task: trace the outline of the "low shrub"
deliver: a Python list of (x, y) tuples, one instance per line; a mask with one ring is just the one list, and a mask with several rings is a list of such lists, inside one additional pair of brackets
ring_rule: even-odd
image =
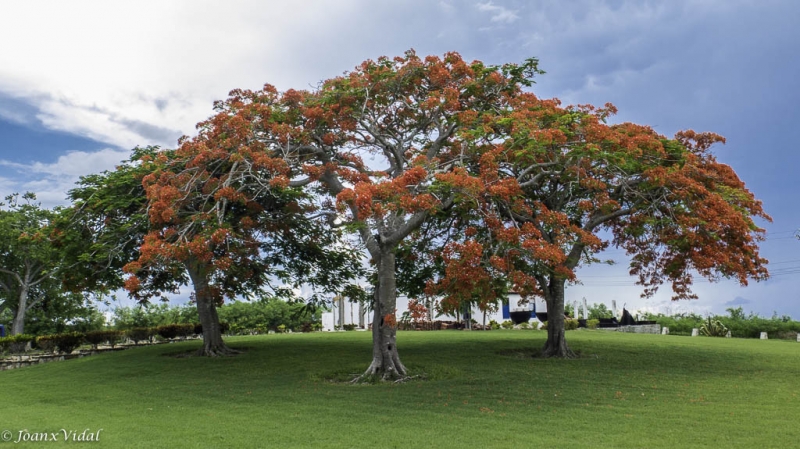
[(182, 324), (175, 324), (178, 328), (178, 336), (185, 339), (195, 334), (195, 325), (191, 323), (186, 323)]
[(494, 320), (490, 320), (489, 324), (488, 325), (491, 330), (497, 330), (501, 328), (501, 325)]
[(529, 323), (527, 322), (523, 322), (518, 325), (520, 329), (530, 329), (531, 327)]
[(500, 324), (500, 326), (504, 329), (511, 329), (514, 327), (514, 323), (512, 321), (508, 320), (507, 320)]
[(181, 331), (180, 325), (176, 324), (169, 324), (167, 325), (158, 326), (156, 329), (157, 334), (163, 338), (167, 340), (171, 340), (177, 338)]
[(29, 343), (35, 340), (34, 336), (26, 334), (20, 334), (0, 338), (0, 352), (9, 352), (13, 354), (19, 354), (25, 352), (28, 348)]
[(127, 337), (134, 342), (135, 345), (138, 345), (140, 341), (145, 341), (149, 342), (156, 332), (154, 328), (139, 327), (130, 329), (126, 333)]
[[(224, 321), (222, 321), (218, 324), (220, 324), (220, 333), (225, 334), (229, 331), (231, 327), (229, 323)], [(194, 334), (198, 335), (202, 335), (203, 332), (202, 323), (196, 323), (198, 324), (194, 324)]]
[(105, 343), (108, 339), (108, 331), (102, 330), (94, 331), (85, 333), (85, 338), (86, 342), (92, 345), (92, 348), (96, 350), (99, 345)]
[(37, 347), (44, 352), (51, 353), (55, 352), (56, 347), (55, 340), (53, 335), (43, 335), (36, 337), (35, 342)]
[(19, 334), (14, 337), (14, 341), (9, 345), (9, 349), (11, 353), (19, 354), (27, 351), (29, 347), (29, 344), (35, 340), (35, 336), (26, 334)]
[(70, 354), (82, 344), (85, 342), (85, 334), (78, 332), (57, 334), (53, 336), (56, 347), (60, 353), (66, 354)]
[(599, 319), (591, 319), (587, 320), (587, 328), (590, 329), (595, 329), (598, 327), (599, 323)]
[(282, 324), (281, 324), (277, 326), (277, 332), (282, 333), (284, 333), (286, 330), (286, 325)]
[(351, 331), (355, 330), (356, 326), (355, 324), (345, 324), (344, 323), (343, 328), (345, 331)]
[(124, 332), (119, 330), (106, 330), (106, 340), (109, 345), (113, 348), (122, 341), (124, 336)]
[(718, 320), (713, 320), (709, 317), (706, 322), (700, 328), (700, 333), (705, 336), (716, 337), (725, 337), (728, 332), (728, 328)]

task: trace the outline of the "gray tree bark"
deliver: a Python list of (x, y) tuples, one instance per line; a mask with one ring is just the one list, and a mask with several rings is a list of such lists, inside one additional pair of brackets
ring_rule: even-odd
[(221, 328), (216, 308), (215, 300), (212, 296), (209, 288), (208, 277), (208, 269), (202, 262), (195, 260), (191, 260), (186, 263), (186, 267), (188, 271), (193, 284), (198, 314), (202, 326), (203, 340), (203, 346), (195, 355), (212, 357), (233, 355), (240, 352), (230, 348), (224, 343), (221, 333)]
[(22, 285), (18, 297), (19, 303), (12, 322), (11, 334), (14, 335), (24, 334), (24, 321), (27, 310), (28, 290), (27, 285)]
[(542, 350), (541, 355), (545, 357), (576, 358), (576, 354), (568, 347), (565, 337), (565, 317), (564, 313), (565, 305), (565, 279), (561, 279), (551, 276), (547, 287), (545, 290), (545, 298), (548, 309), (547, 326), (548, 338)]
[(13, 319), (11, 329), (11, 335), (18, 335), (24, 333), (25, 316), (29, 310), (43, 299), (43, 295), (31, 301), (30, 295), (31, 289), (42, 282), (47, 279), (47, 276), (38, 276), (41, 270), (31, 266), (26, 261), (26, 269), (23, 276), (15, 275), (16, 280), (19, 287), (17, 307)]
[(396, 319), (396, 278), (394, 249), (381, 249), (377, 262), (378, 274), (378, 284), (375, 291), (375, 304), (373, 316), (373, 357), (370, 366), (357, 380), (363, 380), (377, 375), (383, 380), (397, 379), (406, 375), (407, 371), (400, 359), (396, 343), (397, 324)]

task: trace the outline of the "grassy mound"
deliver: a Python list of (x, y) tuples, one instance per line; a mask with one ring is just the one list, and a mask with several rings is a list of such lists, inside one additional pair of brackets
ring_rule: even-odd
[(598, 331), (570, 331), (568, 341), (582, 356), (572, 361), (527, 357), (544, 344), (545, 333), (532, 331), (479, 331), (400, 332), (400, 357), (421, 380), (396, 384), (349, 385), (346, 376), (361, 372), (370, 363), (371, 343), (368, 332), (299, 334), (228, 338), (230, 346), (247, 351), (231, 358), (165, 357), (197, 349), (198, 341), (139, 348), (0, 373), (0, 423), (17, 438), (18, 431), (53, 432), (102, 428), (98, 447), (435, 447), (756, 447), (800, 441), (800, 428), (795, 422), (800, 413), (800, 344), (791, 342), (627, 334)]

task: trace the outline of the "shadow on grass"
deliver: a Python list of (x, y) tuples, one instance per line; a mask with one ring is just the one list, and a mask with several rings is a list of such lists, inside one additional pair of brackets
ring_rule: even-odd
[[(163, 356), (180, 359), (186, 358), (190, 358), (194, 357), (201, 358), (206, 357), (197, 354), (197, 348), (192, 350), (175, 351), (167, 352), (163, 352), (159, 355)], [(228, 358), (240, 356), (252, 349), (252, 347), (230, 346), (230, 348), (239, 352), (221, 356), (219, 357), (223, 358)]]

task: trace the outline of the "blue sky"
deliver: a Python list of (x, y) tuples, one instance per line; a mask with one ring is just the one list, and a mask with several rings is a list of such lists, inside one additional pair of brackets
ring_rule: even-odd
[(397, 55), (412, 47), (421, 55), (457, 51), (467, 58), (493, 63), (516, 62), (535, 55), (546, 72), (532, 89), (541, 97), (558, 97), (565, 103), (615, 104), (620, 112), (615, 120), (647, 124), (669, 137), (682, 128), (718, 132), (729, 140), (715, 150), (719, 160), (732, 166), (774, 218), (761, 251), (772, 263), (773, 279), (743, 288), (732, 282), (697, 282), (698, 301), (669, 302), (669, 287), (650, 300), (642, 300), (625, 267), (624, 255), (611, 249), (607, 255), (621, 263), (613, 267), (597, 266), (580, 269), (583, 284), (568, 288), (568, 300), (625, 304), (630, 308), (675, 312), (719, 313), (734, 305), (769, 317), (774, 312), (800, 318), (800, 242), (792, 237), (800, 223), (798, 167), (800, 160), (793, 135), (800, 119), (800, 30), (800, 3), (792, 0), (618, 1), (395, 1), (342, 0), (333, 2), (249, 1), (211, 2), (196, 1), (82, 2), (4, 2), (0, 7), (0, 168), (0, 194), (32, 190), (47, 207), (64, 203), (65, 193), (80, 175), (112, 168), (136, 145), (175, 146), (178, 136), (194, 132), (194, 124), (211, 114), (211, 104), (234, 88), (257, 88), (268, 82), (281, 89), (310, 87), (350, 69), (364, 59)]

